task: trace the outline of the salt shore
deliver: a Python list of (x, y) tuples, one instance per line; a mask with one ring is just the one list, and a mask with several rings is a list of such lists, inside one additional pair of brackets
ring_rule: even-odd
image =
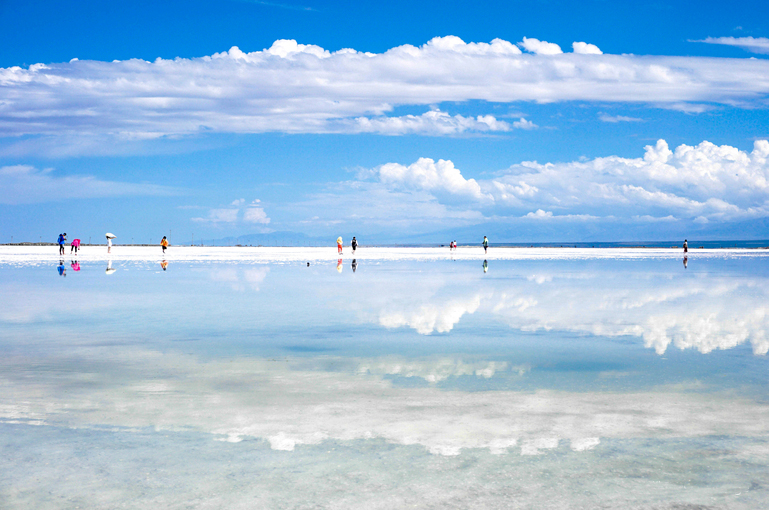
[[(114, 245), (110, 254), (105, 246), (84, 246), (77, 255), (70, 254), (67, 246), (63, 257), (59, 255), (57, 246), (0, 246), (0, 261), (13, 264), (57, 261), (61, 258), (85, 261), (154, 261), (159, 260), (199, 262), (240, 262), (249, 263), (335, 261), (341, 258), (353, 258), (351, 249), (347, 246), (340, 257), (335, 246), (323, 247), (219, 247), (171, 246), (164, 255), (159, 247)], [(491, 247), (485, 254), (482, 247), (460, 247), (452, 252), (446, 247), (362, 247), (356, 251), (354, 258), (363, 260), (395, 261), (406, 260), (523, 260), (624, 259), (681, 258), (683, 254), (681, 248), (561, 248)], [(688, 257), (707, 258), (769, 257), (769, 250), (761, 249), (727, 248), (723, 249), (690, 249)]]

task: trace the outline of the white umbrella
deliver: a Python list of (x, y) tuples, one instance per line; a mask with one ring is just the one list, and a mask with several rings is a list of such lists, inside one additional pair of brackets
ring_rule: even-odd
[(113, 239), (117, 237), (113, 234), (111, 233), (107, 233), (106, 232), (105, 237), (109, 239)]

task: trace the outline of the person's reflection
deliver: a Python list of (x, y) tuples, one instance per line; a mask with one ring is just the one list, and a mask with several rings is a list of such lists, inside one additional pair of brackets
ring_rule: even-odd
[(163, 271), (166, 271), (168, 266), (168, 262), (165, 260), (163, 260), (160, 264), (161, 267)]
[(65, 260), (61, 259), (59, 264), (57, 268), (58, 274), (64, 277), (66, 277), (66, 269), (64, 265), (64, 261)]
[(487, 273), (488, 271), (488, 264), (487, 260), (484, 260), (483, 265), (483, 269), (484, 273)]
[(683, 261), (684, 268), (687, 269), (688, 267), (688, 257), (686, 256), (684, 256)]
[(344, 260), (340, 258), (339, 260), (338, 258), (337, 271), (340, 273), (342, 273), (343, 261)]
[(71, 267), (73, 271), (80, 271), (80, 265), (78, 261), (74, 260), (72, 261), (71, 262)]
[(110, 258), (108, 261), (108, 266), (105, 272), (108, 275), (113, 273), (117, 270), (114, 268), (112, 268), (112, 261)]
[(351, 266), (353, 272), (356, 272), (358, 264), (356, 259), (353, 259)]

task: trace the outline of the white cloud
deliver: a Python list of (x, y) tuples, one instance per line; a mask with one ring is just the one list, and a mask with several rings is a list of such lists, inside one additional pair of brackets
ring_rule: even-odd
[(539, 209), (535, 212), (530, 212), (524, 216), (528, 218), (541, 219), (548, 219), (553, 217), (553, 216), (552, 212), (541, 210), (543, 209)]
[(388, 163), (377, 168), (378, 179), (383, 183), (388, 185), (432, 192), (447, 193), (482, 200), (488, 197), (481, 192), (481, 188), (474, 179), (465, 179), (451, 161), (443, 160), (435, 161), (429, 158), (421, 158), (416, 162), (408, 166), (395, 163)]
[(595, 45), (583, 42), (573, 42), (572, 44), (573, 52), (579, 54), (587, 54), (600, 55), (604, 53)]
[(525, 129), (527, 130), (532, 129), (536, 129), (538, 126), (531, 121), (526, 120), (526, 119), (522, 117), (517, 121), (513, 122), (513, 127), (521, 129)]
[(750, 106), (764, 101), (769, 93), (768, 60), (598, 54), (593, 44), (575, 43), (573, 53), (562, 53), (557, 45), (527, 37), (520, 43), (529, 53), (523, 53), (512, 43), (497, 39), (488, 43), (466, 43), (454, 36), (433, 39), (420, 47), (403, 44), (378, 55), (346, 49), (334, 52), (289, 40), (276, 41), (269, 49), (247, 53), (237, 48), (202, 58), (146, 61), (136, 59), (110, 62), (75, 60), (71, 62), (0, 69), (0, 136), (32, 135), (83, 140), (96, 136), (125, 140), (143, 140), (165, 136), (217, 132), (256, 133), (273, 131), (295, 133), (353, 132), (451, 134), (472, 131), (505, 131), (513, 127), (527, 128), (527, 123), (511, 126), (490, 116), (437, 113), (384, 117), (398, 105), (422, 106), (475, 100), (499, 103), (571, 101), (631, 102), (692, 111), (702, 110), (709, 103)]
[(599, 119), (604, 122), (612, 123), (625, 122), (641, 122), (643, 119), (633, 117), (625, 116), (620, 115), (612, 116), (605, 114), (600, 114)]
[(267, 215), (263, 208), (256, 206), (251, 205), (247, 208), (244, 213), (243, 220), (246, 222), (252, 223), (269, 224), (271, 220)]
[(459, 134), (470, 131), (499, 131), (504, 132), (514, 128), (530, 129), (534, 127), (533, 123), (521, 119), (521, 122), (515, 122), (512, 126), (506, 122), (498, 120), (493, 115), (478, 116), (474, 118), (460, 115), (452, 116), (445, 112), (433, 110), (420, 115), (408, 115), (397, 117), (380, 116), (376, 117), (359, 117), (350, 122), (339, 123), (338, 132), (347, 132), (376, 133), (390, 135), (414, 134), (441, 135)]
[(23, 204), (93, 198), (151, 195), (170, 195), (179, 194), (180, 190), (164, 186), (149, 184), (140, 184), (101, 180), (93, 176), (83, 175), (57, 176), (54, 169), (40, 170), (32, 166), (26, 165), (0, 167), (0, 204)]
[(591, 160), (552, 164), (525, 162), (511, 167), (494, 178), (477, 180), (465, 177), (452, 161), (423, 158), (408, 166), (396, 163), (387, 163), (368, 173), (392, 190), (426, 191), (446, 203), (455, 203), (458, 199), (474, 201), (476, 209), (502, 211), (532, 219), (566, 219), (574, 221), (590, 221), (603, 217), (633, 221), (660, 221), (673, 222), (679, 219), (720, 222), (769, 216), (769, 140), (755, 140), (753, 152), (746, 152), (730, 146), (717, 146), (706, 141), (696, 146), (681, 145), (672, 151), (663, 139), (646, 148), (643, 158), (602, 157)]
[(556, 44), (538, 40), (539, 39), (523, 37), (523, 40), (519, 45), (529, 52), (539, 55), (555, 55), (563, 53), (560, 47)]
[(769, 54), (769, 38), (761, 37), (756, 38), (752, 37), (715, 37), (707, 37), (706, 39), (700, 40), (690, 40), (690, 42), (698, 42), (712, 44), (733, 46), (738, 47), (750, 52), (762, 54)]

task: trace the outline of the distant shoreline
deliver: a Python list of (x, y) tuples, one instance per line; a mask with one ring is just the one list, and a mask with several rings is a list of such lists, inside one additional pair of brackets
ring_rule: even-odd
[[(340, 256), (335, 246), (315, 247), (229, 247), (171, 246), (164, 255), (160, 246), (138, 246), (114, 245), (109, 254), (105, 245), (84, 246), (76, 256), (67, 246), (63, 255), (59, 255), (57, 245), (14, 246), (0, 245), (0, 263), (14, 266), (56, 264), (63, 260), (69, 261), (109, 263), (128, 262), (145, 262), (230, 263), (259, 264), (276, 263), (337, 263), (340, 259), (346, 262), (356, 259), (361, 263), (367, 261), (397, 262), (402, 261), (424, 262), (457, 261), (479, 262), (541, 260), (680, 260), (685, 256), (681, 247), (612, 247), (608, 248), (540, 247), (490, 247), (486, 253), (481, 246), (461, 246), (454, 250), (444, 247), (392, 247), (360, 246), (354, 255), (347, 245)], [(720, 248), (702, 249), (691, 245), (687, 255), (690, 260), (752, 258), (769, 260), (769, 248)]]
[[(682, 248), (682, 241), (668, 241), (596, 242), (541, 242), (489, 243), (490, 249), (495, 248), (567, 248), (614, 249), (618, 248), (639, 249)], [(748, 249), (769, 249), (769, 240), (698, 240), (694, 239), (688, 242), (690, 249), (725, 249), (729, 248)], [(316, 243), (300, 245), (296, 244), (270, 244), (266, 245), (236, 244), (221, 245), (213, 244), (190, 244), (170, 245), (174, 247), (197, 248), (288, 248), (294, 249), (305, 248), (336, 248), (335, 243), (331, 242), (326, 244)], [(448, 249), (448, 243), (399, 244), (395, 243), (376, 243), (368, 245), (360, 245), (372, 248), (441, 248)], [(0, 243), (3, 247), (57, 247), (58, 243), (46, 242), (21, 242), (17, 243)], [(160, 244), (125, 244), (113, 242), (113, 247), (134, 247), (159, 248)], [(479, 247), (481, 243), (458, 243), (458, 248), (466, 248)], [(106, 247), (106, 243), (90, 244), (81, 243), (81, 248), (89, 247)], [(69, 243), (64, 246), (69, 249)]]

